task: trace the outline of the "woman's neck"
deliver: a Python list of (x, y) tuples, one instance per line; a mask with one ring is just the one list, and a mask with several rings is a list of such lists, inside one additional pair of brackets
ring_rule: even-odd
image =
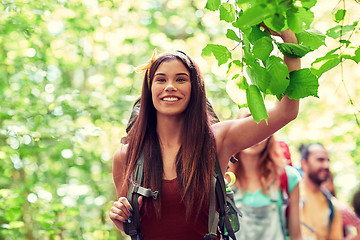
[(259, 176), (259, 168), (258, 164), (260, 156), (259, 154), (240, 153), (240, 160), (243, 166), (244, 171), (243, 174), (243, 178), (245, 182), (246, 186), (242, 186), (247, 188), (242, 190), (247, 190), (251, 192), (254, 192), (261, 188), (261, 184)]
[(163, 164), (163, 178), (169, 180), (173, 179), (177, 177), (176, 170), (176, 157), (180, 148), (181, 144), (181, 134), (183, 123), (183, 118), (175, 117), (158, 117), (157, 122), (157, 132), (161, 148)]
[(245, 174), (246, 176), (251, 175), (257, 175), (259, 166), (258, 165), (258, 161), (260, 157), (260, 155), (258, 154), (249, 154), (241, 152), (240, 154), (240, 158), (245, 170)]
[(158, 114), (157, 119), (157, 132), (161, 146), (167, 148), (178, 147), (182, 144), (180, 138), (183, 125), (184, 118), (183, 117), (173, 116), (167, 117), (169, 116), (159, 116)]

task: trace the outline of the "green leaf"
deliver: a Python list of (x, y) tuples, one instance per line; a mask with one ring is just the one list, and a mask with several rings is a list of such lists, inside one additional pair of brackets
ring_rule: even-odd
[(314, 18), (314, 13), (309, 10), (304, 9), (306, 8), (292, 8), (294, 9), (290, 9), (286, 12), (287, 18), (287, 24), (290, 29), (296, 33), (299, 32), (303, 31), (304, 29), (308, 29)]
[(307, 68), (303, 68), (305, 69), (302, 69), (290, 72), (290, 83), (288, 87), (285, 92), (286, 95), (291, 99), (297, 99), (304, 98), (310, 96), (318, 97), (318, 86), (319, 88), (318, 78)]
[(230, 59), (231, 59), (231, 53), (225, 46), (214, 44), (207, 44), (207, 45), (202, 51), (202, 56), (210, 56), (211, 54), (212, 53), (218, 62), (218, 66), (219, 66), (225, 63)]
[[(321, 75), (326, 72), (337, 66), (341, 61), (341, 59), (339, 55), (338, 54), (334, 54), (332, 55), (328, 55), (321, 58), (315, 60), (312, 64), (311, 72), (312, 71), (319, 79)], [(321, 66), (318, 68), (316, 68), (316, 66)]]
[(270, 17), (264, 20), (265, 25), (269, 28), (276, 32), (281, 32), (285, 27), (285, 18), (282, 12), (276, 12), (278, 13), (274, 14)]
[(219, 9), (220, 11), (220, 20), (225, 20), (227, 22), (233, 22), (235, 19), (235, 7), (233, 5), (226, 2), (222, 4)]
[(260, 29), (260, 25), (256, 25), (258, 26), (253, 26), (248, 30), (250, 31), (244, 31), (244, 33), (248, 38), (251, 44), (253, 44), (259, 39), (263, 37), (270, 37), (270, 35), (267, 31), (263, 31)]
[(337, 24), (338, 23), (343, 20), (346, 14), (346, 10), (344, 9), (340, 9), (334, 14), (333, 15), (334, 20)]
[(229, 39), (239, 42), (241, 42), (241, 40), (237, 35), (232, 29), (227, 29), (226, 37)]
[(260, 66), (260, 64), (259, 63), (255, 61), (247, 66), (246, 71), (247, 72), (252, 83), (253, 84), (257, 86), (262, 92), (266, 92), (266, 90), (269, 84), (270, 77), (268, 73), (264, 67)]
[(318, 48), (323, 45), (325, 45), (325, 40), (326, 36), (322, 33), (319, 31), (315, 29), (309, 29), (295, 34), (299, 42), (299, 44), (304, 45), (309, 47), (312, 51)]
[(359, 63), (360, 61), (360, 47), (358, 47), (356, 51), (355, 50), (354, 55), (352, 59), (357, 63)]
[(272, 43), (273, 41), (271, 37), (263, 37), (256, 41), (253, 47), (253, 52), (255, 57), (263, 61), (265, 61), (269, 56), (273, 49), (273, 45)]
[(327, 29), (326, 35), (332, 38), (336, 39), (340, 37), (340, 36), (344, 36), (347, 33), (354, 30), (356, 25), (349, 25), (341, 26), (343, 25), (338, 25), (334, 27), (328, 30)]
[(349, 46), (351, 43), (351, 41), (347, 40), (343, 40), (343, 39), (339, 41), (341, 43), (346, 45), (346, 47), (350, 47)]
[(214, 11), (218, 10), (221, 3), (221, 0), (208, 0), (205, 6), (205, 8), (209, 10)]
[(243, 48), (244, 54), (243, 59), (245, 63), (249, 65), (253, 63), (255, 61), (255, 57), (254, 57), (252, 52), (250, 48), (251, 45), (246, 35), (243, 35)]
[(284, 64), (282, 59), (278, 57), (274, 56), (270, 56), (266, 61), (265, 64), (267, 72), (268, 70), (269, 75), (271, 78), (268, 88), (270, 90), (271, 94), (275, 95), (280, 99), (282, 94), (284, 93), (288, 86), (290, 81), (288, 67)]
[(309, 9), (316, 5), (317, 1), (318, 0), (300, 0), (301, 2), (302, 7), (307, 8), (305, 9)]
[(232, 25), (237, 28), (241, 29), (259, 24), (274, 13), (272, 9), (272, 5), (268, 4), (269, 8), (266, 8), (266, 5), (255, 5), (255, 6), (245, 10), (242, 15), (238, 17), (238, 18)]
[(250, 112), (254, 120), (258, 123), (262, 120), (268, 118), (268, 114), (267, 113), (262, 95), (259, 90), (257, 86), (253, 85), (250, 85), (248, 89), (246, 91), (246, 97)]
[(292, 58), (300, 58), (304, 56), (309, 52), (312, 50), (307, 46), (290, 43), (277, 43), (279, 50), (286, 56)]

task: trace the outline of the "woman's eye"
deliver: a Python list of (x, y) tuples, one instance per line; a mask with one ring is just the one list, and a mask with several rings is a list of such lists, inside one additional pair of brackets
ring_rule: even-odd
[(159, 78), (155, 80), (158, 82), (165, 82), (166, 80), (162, 78)]
[(182, 82), (186, 81), (186, 79), (182, 78), (177, 79), (178, 82)]

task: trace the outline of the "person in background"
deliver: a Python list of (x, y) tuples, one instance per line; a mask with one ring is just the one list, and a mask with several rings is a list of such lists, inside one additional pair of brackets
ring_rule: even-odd
[(332, 200), (334, 203), (338, 208), (341, 213), (343, 226), (344, 239), (347, 240), (351, 240), (355, 237), (359, 235), (356, 230), (357, 228), (360, 224), (360, 220), (348, 206), (337, 199), (336, 196), (335, 188), (333, 179), (334, 177), (332, 173), (333, 172), (329, 172), (329, 175), (326, 181), (321, 184), (321, 187), (323, 187), (329, 191), (332, 195)]
[(341, 214), (338, 208), (333, 204), (330, 193), (321, 188), (321, 184), (326, 181), (329, 175), (329, 156), (327, 151), (323, 145), (319, 143), (312, 143), (301, 147), (300, 146), (301, 160), (301, 166), (304, 174), (300, 186), (301, 225), (304, 240), (338, 240), (343, 239), (343, 235)]
[[(354, 211), (358, 218), (360, 218), (360, 187), (355, 193), (352, 200), (352, 205), (354, 209)], [(358, 234), (350, 239), (349, 240), (360, 240), (360, 224), (357, 224), (356, 229)], [(349, 239), (345, 239), (347, 240)]]
[[(234, 155), (238, 161), (234, 163), (230, 162), (228, 171), (232, 172), (236, 175), (236, 180), (234, 186), (234, 197), (236, 205), (242, 213), (240, 227), (240, 231), (236, 233), (237, 239), (255, 240), (278, 239), (285, 239), (298, 240), (302, 239), (300, 228), (299, 197), (299, 188), (298, 184), (301, 178), (297, 170), (288, 164), (281, 147), (280, 144), (284, 145), (284, 142), (278, 143), (273, 135), (266, 139)], [(288, 192), (286, 198), (290, 200), (288, 218), (286, 220), (284, 204), (285, 204), (280, 187), (282, 174), (284, 174), (288, 187)]]

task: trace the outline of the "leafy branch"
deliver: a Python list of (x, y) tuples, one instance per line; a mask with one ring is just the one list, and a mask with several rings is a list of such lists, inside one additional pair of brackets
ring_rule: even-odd
[[(314, 0), (309, 1), (301, 0), (271, 1), (263, 0), (227, 1), (222, 3), (221, 0), (208, 0), (205, 8), (211, 11), (219, 11), (220, 20), (225, 21), (231, 25), (226, 34), (227, 38), (236, 42), (236, 46), (230, 50), (225, 46), (218, 44), (207, 44), (202, 52), (202, 56), (214, 55), (219, 65), (228, 63), (228, 84), (227, 91), (230, 97), (241, 107), (248, 106), (254, 118), (258, 122), (268, 117), (264, 104), (265, 95), (273, 95), (280, 99), (285, 95), (292, 99), (299, 99), (311, 96), (318, 97), (318, 80), (322, 74), (330, 70), (347, 59), (360, 63), (360, 48), (351, 43), (350, 39), (353, 33), (358, 30), (358, 21), (344, 26), (344, 19), (347, 13), (345, 6), (333, 14), (334, 20), (338, 25), (326, 31), (326, 35), (315, 29), (310, 28), (314, 18), (311, 8), (318, 2)], [(340, 47), (329, 51), (325, 56), (317, 58), (310, 67), (289, 73), (286, 65), (281, 59), (273, 54), (276, 47), (286, 57), (300, 58), (324, 45), (327, 37), (338, 39)], [(267, 28), (262, 28), (263, 24), (274, 31), (279, 32), (290, 28), (297, 36), (300, 45), (295, 44), (278, 42), (275, 38), (272, 38)], [(242, 53), (240, 59), (234, 58), (232, 52), (240, 45)], [(357, 48), (352, 55), (342, 53), (344, 48)], [(238, 95), (246, 95), (241, 97)]]

